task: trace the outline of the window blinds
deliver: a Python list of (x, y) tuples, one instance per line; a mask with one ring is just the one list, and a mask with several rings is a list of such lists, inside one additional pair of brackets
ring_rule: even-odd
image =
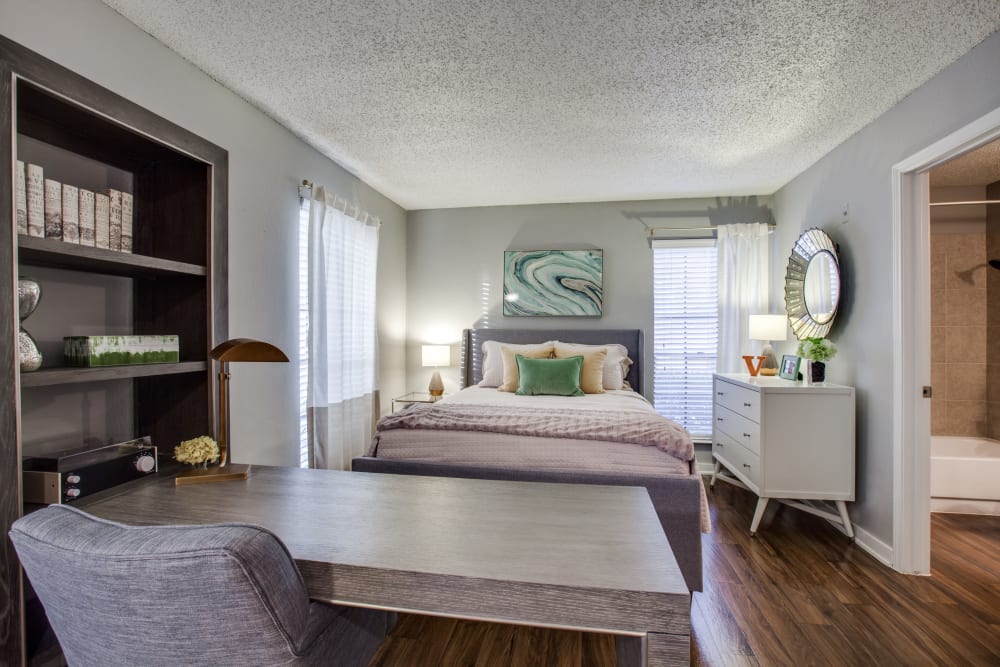
[(658, 413), (685, 426), (696, 439), (710, 439), (712, 428), (712, 375), (716, 370), (718, 329), (717, 252), (712, 239), (687, 239), (653, 241), (654, 273), (654, 333), (653, 337), (654, 387), (654, 406)]

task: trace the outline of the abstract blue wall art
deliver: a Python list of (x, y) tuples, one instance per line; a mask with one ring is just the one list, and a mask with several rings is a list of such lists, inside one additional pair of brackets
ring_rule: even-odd
[(503, 287), (504, 291), (503, 316), (585, 316), (598, 317), (602, 316), (603, 294), (603, 250), (534, 250), (530, 251), (504, 251)]

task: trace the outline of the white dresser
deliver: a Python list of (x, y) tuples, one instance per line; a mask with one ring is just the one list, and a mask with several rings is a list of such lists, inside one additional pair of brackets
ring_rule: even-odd
[[(817, 515), (843, 527), (844, 533), (853, 538), (854, 534), (845, 503), (855, 499), (855, 392), (853, 387), (830, 384), (809, 385), (780, 378), (731, 374), (714, 374), (713, 452), (716, 462), (710, 485), (720, 480), (748, 489), (760, 497), (749, 532), (756, 532), (771, 499)], [(828, 504), (835, 503), (836, 511)]]

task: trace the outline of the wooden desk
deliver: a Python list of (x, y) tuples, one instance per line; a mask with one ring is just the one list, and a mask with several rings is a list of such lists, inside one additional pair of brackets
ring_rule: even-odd
[(646, 491), (641, 488), (472, 480), (255, 466), (250, 480), (176, 487), (170, 477), (144, 480), (119, 493), (82, 500), (76, 506), (100, 517), (131, 524), (249, 522), (269, 528), (286, 543), (302, 572), (312, 597), (339, 604), (515, 624), (604, 632), (618, 635), (619, 664), (689, 665), (690, 596)]

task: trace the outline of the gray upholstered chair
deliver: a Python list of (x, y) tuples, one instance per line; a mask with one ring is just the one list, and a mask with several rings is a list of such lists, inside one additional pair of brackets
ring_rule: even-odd
[(273, 534), (256, 526), (242, 525), (132, 527), (106, 521), (67, 506), (50, 506), (15, 521), (9, 533), (25, 570), (44, 607), (69, 665), (274, 665), (366, 665), (386, 634), (389, 618), (384, 612), (338, 607), (310, 601), (301, 576), (284, 544)]

